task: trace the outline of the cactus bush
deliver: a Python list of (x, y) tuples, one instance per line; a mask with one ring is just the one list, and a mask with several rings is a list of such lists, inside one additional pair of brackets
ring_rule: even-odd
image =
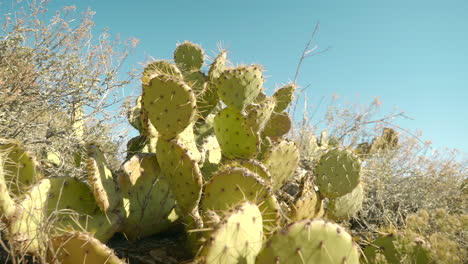
[[(98, 145), (87, 141), (85, 181), (69, 177), (44, 178), (35, 167), (32, 157), (19, 147), (7, 140), (0, 141), (2, 149), (0, 168), (0, 206), (4, 221), (8, 227), (8, 235), (18, 242), (13, 247), (35, 254), (47, 254), (46, 245), (64, 244), (63, 247), (78, 259), (104, 257), (116, 263), (120, 261), (93, 238), (105, 243), (115, 232), (123, 232), (129, 239), (134, 240), (165, 231), (177, 223), (182, 224), (186, 232), (187, 246), (192, 250), (195, 263), (358, 263), (360, 258), (358, 247), (345, 227), (333, 222), (348, 220), (358, 214), (366, 195), (364, 185), (361, 181), (362, 160), (376, 152), (395, 147), (399, 141), (394, 130), (387, 130), (367, 148), (343, 148), (337, 138), (326, 139), (326, 131), (306, 156), (314, 165), (309, 172), (296, 179), (301, 156), (296, 143), (286, 138), (292, 126), (292, 120), (286, 110), (293, 100), (297, 84), (287, 84), (269, 97), (264, 91), (262, 67), (255, 65), (228, 66), (226, 51), (221, 51), (206, 71), (202, 68), (205, 64), (204, 51), (199, 45), (186, 42), (177, 46), (174, 56), (175, 64), (168, 61), (155, 61), (148, 64), (142, 74), (142, 93), (128, 113), (129, 123), (141, 133), (129, 141), (127, 158), (120, 171), (112, 171)], [(52, 256), (67, 262), (64, 252)], [(91, 241), (88, 249), (82, 250), (83, 241)], [(54, 223), (48, 223), (51, 215), (56, 216)]]

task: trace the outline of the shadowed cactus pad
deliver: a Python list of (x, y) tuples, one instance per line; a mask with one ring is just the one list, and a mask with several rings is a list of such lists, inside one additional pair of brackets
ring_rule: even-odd
[(256, 104), (251, 104), (246, 108), (247, 116), (247, 122), (249, 126), (253, 128), (254, 131), (258, 132), (262, 131), (267, 123), (271, 116), (276, 103), (274, 99), (270, 98), (266, 98), (266, 99)]
[(203, 65), (204, 61), (204, 50), (198, 45), (187, 41), (183, 43), (176, 46), (176, 50), (174, 52), (174, 60), (178, 68), (185, 72), (185, 71), (200, 70)]
[(362, 184), (358, 184), (356, 188), (351, 192), (343, 196), (334, 199), (330, 199), (327, 210), (328, 217), (336, 221), (344, 220), (348, 220), (361, 210), (365, 194), (363, 189)]
[(262, 69), (258, 66), (241, 66), (236, 68), (227, 69), (216, 79), (215, 83), (218, 89), (218, 94), (221, 99), (227, 106), (235, 109), (241, 112), (249, 104), (253, 102), (261, 90), (263, 85)]
[(229, 210), (217, 225), (215, 225), (213, 230), (203, 246), (200, 254), (198, 263), (215, 264), (235, 264), (240, 263), (251, 264), (255, 264), (255, 257), (261, 249), (263, 237), (262, 226), (262, 216), (258, 207), (254, 204), (246, 202), (233, 209)]
[(88, 155), (87, 162), (87, 167), (88, 179), (90, 183), (92, 189), (97, 203), (103, 212), (106, 212), (116, 208), (121, 204), (121, 199), (118, 193), (117, 187), (114, 181), (112, 173), (108, 167), (107, 162), (103, 153), (99, 149), (97, 145), (92, 143), (87, 145), (87, 151)]
[(259, 138), (252, 128), (247, 125), (245, 116), (239, 112), (231, 108), (225, 108), (217, 114), (214, 120), (214, 125), (215, 133), (224, 156), (228, 158), (246, 158), (246, 159), (254, 157), (258, 153)]
[(157, 233), (166, 228), (171, 222), (166, 218), (171, 212), (175, 205), (175, 201), (170, 192), (170, 186), (163, 177), (156, 158), (156, 154), (139, 154), (134, 156), (123, 164), (124, 174), (119, 175), (119, 184), (124, 197), (124, 206), (127, 214), (125, 226), (123, 232), (131, 239), (135, 239)]
[(152, 78), (148, 86), (143, 86), (142, 102), (143, 108), (148, 114), (149, 119), (161, 136), (165, 139), (171, 139), (184, 130), (188, 125), (194, 121), (196, 109), (196, 102), (193, 90), (183, 82), (177, 79), (163, 75)]
[(299, 153), (297, 148), (294, 142), (284, 140), (272, 146), (265, 155), (263, 162), (272, 176), (272, 186), (274, 190), (279, 189), (293, 174), (297, 167), (299, 163)]
[(288, 114), (286, 113), (272, 113), (270, 118), (265, 126), (265, 127), (263, 131), (263, 135), (272, 138), (279, 138), (287, 134), (290, 130), (292, 126), (292, 121)]
[(340, 226), (332, 223), (328, 223), (321, 220), (304, 220), (292, 224), (282, 230), (275, 232), (257, 257), (257, 264), (285, 263), (290, 264), (336, 264), (338, 263), (355, 264), (359, 263), (359, 256), (357, 246), (353, 244), (352, 237)]
[(351, 192), (358, 184), (360, 180), (361, 162), (353, 153), (346, 150), (334, 149), (329, 151), (321, 157), (317, 166), (316, 167), (316, 180), (320, 193), (327, 198), (336, 198)]
[(72, 233), (67, 233), (53, 238), (52, 243), (54, 251), (49, 253), (50, 255), (51, 263), (84, 264), (106, 263), (107, 264), (124, 264), (125, 262), (121, 261), (107, 246), (87, 233), (76, 232)]
[(165, 175), (173, 194), (177, 201), (178, 206), (181, 211), (190, 214), (193, 210), (197, 208), (201, 195), (202, 189), (202, 176), (198, 164), (185, 148), (174, 140), (158, 140), (157, 147), (157, 159), (162, 171)]

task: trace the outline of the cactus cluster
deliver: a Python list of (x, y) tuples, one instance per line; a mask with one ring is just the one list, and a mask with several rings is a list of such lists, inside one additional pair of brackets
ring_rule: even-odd
[[(227, 52), (222, 50), (206, 71), (201, 70), (205, 64), (205, 53), (199, 45), (186, 42), (177, 46), (174, 55), (174, 63), (160, 60), (149, 63), (142, 73), (142, 94), (128, 114), (129, 121), (141, 134), (128, 142), (128, 155), (119, 172), (109, 169), (105, 156), (95, 143), (87, 143), (86, 176), (85, 181), (67, 177), (46, 178), (40, 174), (31, 155), (18, 143), (0, 140), (0, 147), (4, 150), (0, 161), (0, 208), (10, 236), (16, 242), (15, 249), (37, 254), (49, 254), (68, 263), (67, 259), (104, 259), (114, 264), (120, 261), (100, 241), (105, 243), (115, 232), (122, 232), (130, 239), (139, 239), (165, 230), (175, 222), (183, 223), (187, 232), (187, 244), (193, 250), (195, 263), (359, 263), (359, 250), (345, 228), (320, 217), (339, 221), (351, 218), (359, 211), (365, 194), (361, 178), (361, 161), (354, 152), (324, 142), (319, 145), (322, 152), (313, 173), (302, 178), (298, 193), (288, 194), (284, 187), (292, 178), (299, 165), (300, 157), (296, 143), (285, 138), (292, 126), (292, 121), (286, 110), (293, 100), (296, 84), (290, 82), (269, 97), (264, 90), (263, 68), (258, 65), (230, 66), (227, 62)], [(376, 149), (395, 142), (392, 134), (386, 133)], [(45, 231), (51, 238), (47, 242)]]

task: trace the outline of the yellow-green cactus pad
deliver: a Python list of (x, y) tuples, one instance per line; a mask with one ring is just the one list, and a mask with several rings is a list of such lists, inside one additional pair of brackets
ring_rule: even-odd
[(97, 145), (92, 143), (87, 145), (87, 169), (88, 179), (90, 184), (97, 203), (103, 212), (107, 212), (118, 207), (121, 203), (121, 198), (117, 190), (117, 187), (114, 181), (112, 173), (108, 167), (106, 159), (104, 155), (100, 150)]
[(237, 163), (242, 167), (246, 168), (251, 171), (257, 174), (262, 178), (264, 179), (266, 183), (271, 183), (272, 178), (266, 166), (262, 163), (256, 160), (253, 159), (249, 160), (238, 160), (234, 162)]
[(235, 264), (239, 263), (254, 264), (256, 256), (261, 249), (263, 240), (262, 223), (262, 216), (258, 207), (254, 204), (248, 202), (244, 202), (235, 208), (228, 211), (219, 223), (214, 227), (207, 240), (203, 246), (198, 257), (198, 263), (215, 264)]
[(358, 184), (356, 188), (351, 192), (343, 196), (334, 199), (330, 199), (327, 210), (328, 217), (336, 221), (347, 220), (354, 216), (361, 210), (364, 197), (364, 192), (362, 184)]
[(142, 107), (140, 116), (142, 127), (142, 131), (141, 129), (140, 133), (147, 136), (151, 138), (155, 138), (156, 139), (159, 135), (158, 131), (156, 129), (149, 119), (149, 115), (147, 111), (145, 111)]
[(294, 93), (297, 88), (297, 84), (291, 83), (279, 89), (272, 96), (276, 99), (276, 103), (275, 112), (279, 113), (282, 112), (289, 106), (293, 99)]
[(227, 51), (223, 50), (217, 56), (211, 65), (209, 69), (208, 76), (211, 82), (217, 79), (222, 73), (225, 69), (226, 67), (227, 55)]
[(262, 162), (266, 166), (272, 177), (272, 186), (274, 190), (278, 190), (291, 177), (295, 171), (299, 163), (299, 152), (294, 142), (284, 140), (272, 146), (265, 154)]
[(149, 63), (145, 68), (142, 75), (142, 84), (147, 86), (150, 82), (150, 80), (156, 76), (161, 75), (166, 75), (174, 77), (182, 80), (183, 78), (182, 74), (176, 65), (168, 61), (161, 60), (155, 61)]
[(139, 96), (136, 101), (136, 105), (129, 109), (128, 113), (127, 114), (128, 122), (136, 129), (141, 132), (142, 130), (143, 132), (143, 128), (141, 116), (141, 96)]
[(185, 149), (189, 152), (188, 153), (191, 157), (193, 159), (198, 163), (202, 162), (202, 157), (200, 152), (197, 147), (196, 142), (194, 131), (193, 127), (194, 127), (193, 123), (192, 123), (183, 131), (179, 134), (177, 136), (175, 140)]
[(16, 209), (16, 205), (12, 198), (11, 199), (10, 194), (5, 180), (3, 167), (4, 165), (3, 157), (0, 154), (0, 215), (5, 218), (8, 219), (12, 216), (13, 216)]
[(262, 131), (265, 127), (267, 123), (270, 118), (276, 103), (274, 99), (270, 98), (266, 98), (266, 99), (258, 103), (249, 105), (246, 109), (247, 117), (246, 121), (248, 125), (258, 132)]
[(158, 162), (170, 186), (172, 192), (177, 202), (177, 205), (182, 212), (187, 214), (191, 214), (193, 210), (197, 208), (201, 196), (202, 188), (202, 176), (198, 164), (185, 148), (174, 140), (163, 140), (159, 139), (157, 145), (157, 149), (156, 153)]
[(305, 193), (304, 193), (296, 200), (291, 212), (291, 216), (290, 217), (291, 221), (298, 221), (306, 219), (312, 219), (322, 217), (324, 212), (323, 200), (319, 196), (314, 190), (311, 190)]
[(279, 217), (279, 206), (276, 199), (264, 182), (262, 178), (256, 174), (245, 168), (228, 168), (218, 172), (206, 183), (205, 188), (204, 197), (202, 201), (202, 206), (203, 210), (211, 210), (217, 212), (227, 210), (231, 207), (236, 205), (244, 201), (250, 201), (259, 205), (264, 222), (264, 229), (271, 230), (275, 228)]
[(162, 177), (160, 169), (156, 158), (156, 154), (136, 154), (122, 165), (124, 173), (119, 175), (119, 184), (125, 198), (124, 205), (127, 215), (124, 229), (123, 231), (129, 239), (136, 239), (160, 232), (171, 223), (167, 218), (171, 212), (175, 205), (175, 201), (170, 192), (170, 187), (166, 180)]
[(77, 232), (67, 233), (52, 238), (52, 248), (49, 253), (50, 263), (82, 264), (95, 264), (99, 263), (114, 264), (124, 264), (125, 262), (121, 260), (115, 255), (113, 251), (104, 244), (87, 233)]
[(19, 195), (30, 188), (33, 185), (42, 177), (38, 171), (37, 164), (35, 157), (24, 148), (18, 141), (5, 139), (0, 139), (0, 155), (3, 156), (3, 175), (9, 192), (15, 195)]
[(198, 45), (187, 41), (183, 43), (176, 46), (176, 50), (174, 52), (174, 60), (176, 64), (183, 72), (195, 70), (200, 70), (203, 65), (204, 61), (204, 50)]
[(197, 98), (197, 107), (199, 114), (202, 118), (206, 118), (218, 104), (219, 102), (219, 98), (217, 92), (216, 86), (208, 81), (204, 87)]
[(218, 94), (222, 101), (228, 106), (240, 111), (244, 110), (244, 108), (255, 100), (262, 88), (264, 80), (263, 81), (262, 70), (259, 66), (254, 65), (252, 66), (241, 66), (223, 71), (221, 75), (215, 80), (215, 84), (218, 89)]
[(173, 138), (184, 130), (188, 125), (194, 121), (196, 110), (196, 101), (194, 93), (192, 89), (182, 81), (168, 76), (161, 75), (153, 78), (148, 86), (143, 86), (142, 104), (144, 109), (148, 114), (149, 119), (160, 134), (161, 137), (165, 139), (169, 139)]
[(214, 120), (214, 125), (215, 133), (224, 156), (228, 158), (247, 158), (245, 159), (253, 158), (258, 153), (259, 139), (258, 134), (253, 131), (253, 129), (246, 124), (246, 117), (238, 111), (228, 107), (220, 111), (216, 116)]
[(323, 220), (303, 220), (294, 223), (279, 231), (272, 235), (262, 250), (257, 257), (256, 262), (258, 264), (284, 263), (291, 264), (335, 264), (339, 263), (354, 264), (359, 264), (359, 258), (358, 247), (354, 244), (351, 236), (345, 229), (336, 224), (324, 222)]
[(320, 159), (315, 171), (317, 184), (322, 195), (328, 198), (336, 198), (351, 192), (358, 184), (360, 180), (361, 162), (352, 152), (346, 150), (336, 149), (332, 149), (323, 155)]
[(287, 134), (290, 130), (292, 126), (292, 121), (288, 113), (274, 113), (276, 112), (272, 113), (263, 131), (263, 135), (272, 138), (279, 138)]

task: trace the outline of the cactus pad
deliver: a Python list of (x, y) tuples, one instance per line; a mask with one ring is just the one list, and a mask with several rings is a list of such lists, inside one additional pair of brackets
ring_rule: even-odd
[(256, 104), (252, 104), (247, 106), (246, 110), (247, 114), (247, 118), (246, 121), (249, 126), (253, 128), (253, 130), (258, 132), (263, 130), (265, 126), (270, 118), (272, 113), (275, 106), (275, 101), (271, 98), (266, 98), (266, 99)]
[(254, 173), (258, 174), (265, 182), (270, 183), (272, 179), (271, 175), (268, 170), (266, 166), (260, 162), (252, 159), (253, 160), (240, 160), (236, 161), (239, 165), (240, 166), (246, 168)]
[(195, 70), (200, 70), (203, 65), (204, 61), (204, 50), (199, 45), (186, 41), (185, 43), (179, 44), (174, 52), (174, 60), (176, 64), (183, 72)]
[(124, 204), (127, 214), (125, 226), (123, 232), (131, 239), (135, 239), (157, 233), (166, 227), (170, 222), (166, 219), (175, 205), (175, 201), (171, 194), (169, 184), (161, 176), (161, 172), (156, 158), (156, 154), (139, 154), (134, 156), (123, 164), (124, 174), (119, 175), (119, 184), (128, 202)]
[(142, 76), (142, 85), (148, 85), (153, 77), (160, 75), (166, 75), (174, 77), (182, 80), (183, 78), (182, 74), (178, 68), (177, 67), (177, 66), (168, 61), (161, 60), (157, 60), (157, 61), (150, 62), (144, 69)]
[(227, 67), (225, 66), (227, 59), (227, 52), (224, 50), (220, 52), (211, 65), (209, 70), (208, 74), (210, 81), (213, 81), (219, 77), (225, 69)]
[(293, 174), (297, 167), (299, 163), (299, 153), (297, 148), (294, 142), (284, 140), (272, 146), (264, 156), (263, 162), (272, 176), (272, 186), (274, 190), (279, 189)]
[(249, 104), (253, 102), (261, 90), (263, 83), (262, 71), (260, 67), (255, 65), (253, 66), (242, 66), (231, 69), (226, 69), (215, 81), (216, 86), (218, 89), (218, 94), (221, 99), (227, 106), (235, 109), (241, 111)]
[(351, 151), (337, 149), (333, 149), (324, 154), (320, 159), (315, 171), (316, 173), (316, 180), (320, 193), (327, 198), (336, 198), (351, 192), (358, 184), (360, 180), (361, 162)]
[(344, 220), (348, 220), (356, 214), (362, 208), (362, 204), (364, 199), (364, 192), (362, 184), (358, 184), (356, 188), (351, 192), (343, 196), (334, 199), (330, 199), (327, 210), (328, 217), (336, 221)]
[(195, 118), (196, 103), (195, 96), (192, 89), (183, 82), (177, 79), (170, 77), (161, 75), (153, 78), (148, 86), (143, 86), (142, 104), (144, 109), (148, 114), (149, 119), (154, 126), (164, 139), (171, 139), (184, 130)]
[(279, 216), (279, 205), (271, 192), (258, 175), (244, 168), (228, 168), (215, 174), (206, 184), (202, 206), (203, 210), (223, 211), (228, 209), (232, 206), (245, 201), (250, 201), (256, 203), (260, 208), (264, 222), (264, 227), (268, 230), (274, 229)]
[(215, 264), (236, 264), (238, 263), (255, 264), (255, 257), (261, 249), (263, 237), (262, 226), (262, 216), (258, 207), (254, 204), (246, 202), (230, 210), (214, 228), (201, 250), (198, 263)]
[(124, 264), (125, 262), (121, 261), (107, 246), (87, 233), (77, 232), (67, 233), (52, 238), (53, 252), (50, 252), (50, 263), (84, 264), (104, 263), (109, 264)]
[(15, 195), (19, 195), (28, 189), (38, 181), (42, 176), (39, 174), (35, 157), (30, 153), (18, 142), (14, 140), (0, 139), (0, 153), (3, 157), (3, 174), (8, 190)]
[(177, 202), (179, 209), (183, 212), (189, 214), (196, 208), (200, 199), (202, 190), (202, 178), (198, 164), (186, 149), (174, 140), (158, 140), (157, 147), (157, 160), (170, 186), (172, 192)]
[(4, 164), (2, 155), (1, 157), (0, 155), (0, 215), (5, 218), (8, 219), (13, 215), (16, 209), (16, 205), (12, 198), (10, 196), (5, 179), (4, 174), (3, 168)]
[(294, 93), (297, 88), (297, 84), (291, 83), (277, 90), (272, 96), (276, 99), (276, 103), (275, 112), (279, 113), (284, 111), (290, 104), (292, 102)]
[(259, 137), (245, 122), (246, 117), (234, 109), (229, 108), (225, 108), (217, 114), (214, 120), (214, 125), (215, 133), (222, 151), (223, 155), (229, 158), (251, 158), (255, 156), (258, 151)]
[(191, 87), (195, 92), (196, 96), (197, 95), (201, 94), (205, 87), (206, 86), (207, 78), (204, 73), (198, 70), (194, 71), (186, 72), (184, 74), (184, 79), (185, 83)]
[(317, 218), (323, 216), (324, 210), (323, 201), (315, 191), (316, 190), (309, 190), (308, 192), (304, 193), (298, 198), (293, 207), (291, 217), (290, 217), (292, 221), (298, 221), (306, 219), (312, 219)]
[(97, 203), (103, 212), (106, 212), (116, 208), (121, 204), (121, 198), (118, 192), (116, 184), (114, 182), (113, 176), (107, 165), (107, 162), (103, 153), (99, 149), (97, 145), (92, 143), (87, 146), (88, 159), (87, 157), (87, 165), (88, 179), (90, 183), (94, 195)]
[(265, 246), (257, 257), (257, 264), (283, 263), (294, 264), (313, 264), (317, 263), (324, 264), (333, 264), (340, 263), (355, 264), (359, 263), (359, 256), (357, 246), (353, 243), (352, 238), (341, 226), (332, 223), (328, 223), (321, 220), (303, 220), (292, 224), (282, 230), (278, 231), (270, 237)]
[(283, 136), (289, 132), (292, 126), (292, 121), (288, 114), (286, 113), (274, 113), (276, 112), (272, 113), (270, 118), (265, 126), (264, 130), (263, 131), (263, 135), (272, 138), (279, 138)]

